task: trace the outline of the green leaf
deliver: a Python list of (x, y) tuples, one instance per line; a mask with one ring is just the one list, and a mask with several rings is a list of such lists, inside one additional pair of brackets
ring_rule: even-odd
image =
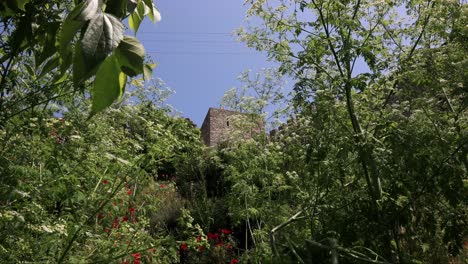
[(32, 78), (35, 78), (36, 74), (35, 75), (35, 70), (28, 64), (24, 64), (25, 67), (29, 75), (31, 75)]
[(143, 66), (145, 51), (143, 46), (135, 37), (125, 36), (121, 42), (116, 50), (116, 56), (121, 66), (122, 71), (128, 75), (133, 77), (134, 76), (143, 73), (144, 69)]
[(152, 74), (153, 68), (154, 68), (158, 65), (156, 64), (145, 64), (143, 68), (143, 76), (145, 80), (150, 80), (152, 78)]
[(41, 73), (40, 74), (38, 77), (38, 79), (42, 78), (44, 76), (48, 73), (49, 73), (60, 65), (59, 64), (60, 61), (58, 56), (54, 56), (54, 57), (48, 60), (42, 69)]
[(106, 0), (106, 5), (105, 12), (113, 15), (121, 19), (123, 19), (125, 16), (127, 12), (127, 0), (108, 0), (107, 2)]
[(85, 0), (78, 11), (78, 13), (73, 13), (73, 12), (69, 15), (72, 15), (72, 19), (74, 19), (80, 21), (87, 21), (93, 19), (100, 11), (99, 0)]
[(145, 5), (142, 1), (140, 2), (139, 2), (137, 7), (134, 11), (130, 16), (128, 22), (129, 20), (129, 25), (130, 29), (134, 31), (135, 33), (137, 32), (142, 21), (144, 17), (145, 11)]
[(41, 36), (37, 40), (42, 47), (43, 47), (38, 56), (37, 55), (36, 65), (40, 65), (47, 59), (54, 55), (53, 54), (57, 52), (56, 45), (55, 46), (57, 32), (59, 31), (60, 23), (56, 22), (53, 23), (49, 23), (46, 25), (40, 27), (40, 29), (44, 29), (45, 27), (45, 34)]
[(25, 5), (31, 1), (29, 0), (16, 0), (17, 4), (17, 6), (20, 10), (25, 11)]
[(149, 19), (154, 23), (158, 22), (161, 20), (161, 16), (159, 12), (154, 5), (152, 0), (143, 0), (145, 4), (149, 9), (149, 13), (147, 14)]
[(83, 25), (87, 21), (95, 17), (99, 10), (98, 0), (87, 0), (77, 5), (70, 13), (65, 20), (60, 31), (59, 38), (58, 40), (60, 49), (60, 53), (63, 57), (67, 46), (73, 39), (78, 31)]
[(87, 79), (92, 76), (95, 71), (97, 64), (94, 64), (86, 63), (83, 52), (80, 41), (75, 46), (75, 50), (73, 56), (73, 82), (75, 87), (77, 87), (81, 84)]
[(113, 103), (117, 99), (122, 95), (125, 86), (126, 76), (122, 75), (117, 58), (113, 54), (112, 56), (107, 57), (101, 65), (98, 70), (95, 78), (91, 96), (92, 104), (91, 112), (91, 116), (105, 109)]
[(84, 56), (87, 62), (94, 62), (98, 63), (101, 61), (118, 46), (123, 37), (124, 25), (116, 18), (110, 14), (100, 13), (91, 20), (85, 32), (82, 40), (81, 40)]

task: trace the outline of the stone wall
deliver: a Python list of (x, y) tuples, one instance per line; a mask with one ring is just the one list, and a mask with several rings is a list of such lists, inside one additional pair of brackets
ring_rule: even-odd
[(206, 145), (210, 146), (214, 146), (223, 141), (225, 141), (236, 134), (244, 139), (248, 139), (257, 134), (264, 132), (264, 124), (262, 119), (256, 116), (229, 110), (214, 108), (209, 108), (208, 112), (201, 128), (202, 138)]

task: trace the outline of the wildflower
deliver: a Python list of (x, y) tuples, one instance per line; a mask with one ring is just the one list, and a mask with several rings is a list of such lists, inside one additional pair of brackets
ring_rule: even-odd
[(209, 233), (207, 234), (207, 238), (208, 240), (212, 239), (215, 240), (219, 240), (219, 238), (218, 234), (214, 233)]
[(128, 220), (128, 216), (127, 215), (123, 217), (122, 218), (122, 222), (127, 222)]
[(113, 223), (112, 228), (116, 229), (117, 228), (119, 227), (119, 222), (118, 218), (115, 218)]
[(103, 180), (102, 183), (104, 184), (108, 184), (110, 182), (107, 180)]
[(129, 210), (131, 213), (135, 213), (136, 212), (135, 208), (131, 207), (130, 206)]
[(134, 192), (130, 189), (128, 189), (127, 193), (128, 195), (132, 195), (133, 193)]
[(231, 264), (236, 264), (240, 262), (236, 259), (232, 259), (231, 262)]
[(188, 247), (185, 243), (182, 243), (180, 247), (180, 249), (183, 249), (181, 250), (186, 251)]
[(221, 233), (226, 234), (224, 235), (231, 234), (231, 230), (227, 229), (221, 229)]
[(141, 255), (138, 253), (133, 253), (132, 255), (134, 259), (134, 264), (138, 264), (140, 263), (140, 259)]

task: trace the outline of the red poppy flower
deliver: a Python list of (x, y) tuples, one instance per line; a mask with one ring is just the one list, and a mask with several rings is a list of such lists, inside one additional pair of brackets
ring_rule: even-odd
[(231, 230), (227, 229), (221, 229), (221, 233), (225, 234), (226, 235), (231, 233)]
[(133, 253), (132, 256), (136, 259), (140, 259), (141, 255), (141, 254), (137, 252), (138, 253)]
[(136, 212), (135, 208), (131, 207), (130, 206), (129, 210), (131, 213), (135, 213)]
[(122, 218), (122, 222), (127, 222), (128, 220), (128, 216), (127, 215)]
[(133, 192), (130, 188), (127, 192), (128, 195), (132, 195), (133, 193)]
[(180, 249), (183, 249), (181, 250), (186, 251), (188, 247), (185, 243), (182, 243), (180, 247)]
[(236, 259), (232, 259), (231, 262), (231, 264), (236, 264), (240, 262)]
[(110, 182), (107, 180), (103, 180), (102, 183), (104, 184), (108, 184)]

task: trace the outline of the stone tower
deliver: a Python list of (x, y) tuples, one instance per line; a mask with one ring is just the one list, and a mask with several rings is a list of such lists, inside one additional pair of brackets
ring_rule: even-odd
[[(207, 146), (215, 146), (220, 142), (228, 140), (230, 135), (231, 135), (235, 132), (240, 132), (244, 139), (247, 139), (264, 131), (264, 122), (260, 117), (245, 113), (217, 108), (209, 108), (201, 128), (202, 138), (204, 142)], [(253, 125), (243, 126), (239, 126), (240, 121), (249, 121)]]

